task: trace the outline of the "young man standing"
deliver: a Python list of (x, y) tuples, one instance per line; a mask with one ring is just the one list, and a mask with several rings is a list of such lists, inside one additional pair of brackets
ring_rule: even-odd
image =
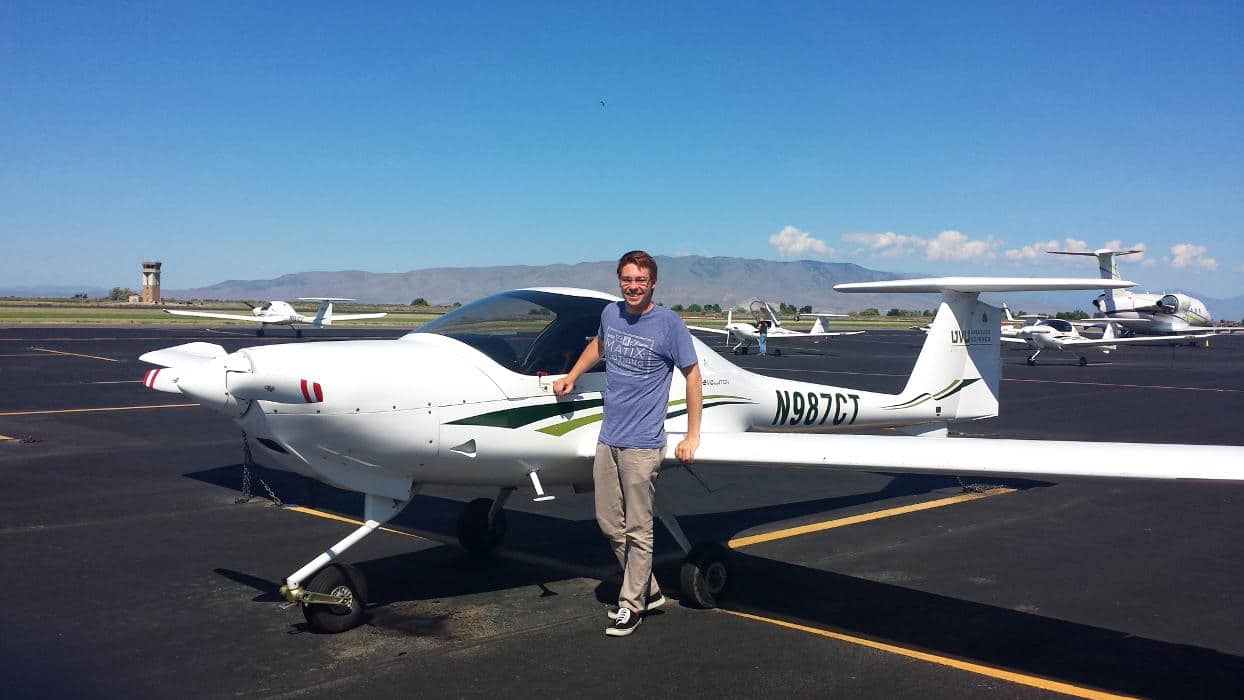
[(577, 379), (603, 358), (606, 362), (606, 386), (604, 394), (604, 417), (594, 461), (595, 506), (598, 524), (610, 543), (623, 570), (623, 580), (614, 621), (605, 631), (610, 636), (627, 636), (640, 624), (641, 614), (666, 602), (652, 573), (653, 535), (653, 506), (656, 478), (666, 445), (665, 423), (673, 368), (678, 367), (686, 379), (687, 436), (676, 446), (676, 458), (690, 464), (699, 443), (702, 396), (701, 376), (690, 333), (679, 315), (655, 304), (652, 299), (657, 279), (657, 263), (644, 251), (630, 251), (618, 261), (617, 272), (623, 301), (606, 306), (602, 313), (598, 335), (590, 341), (567, 376), (554, 382), (554, 393), (561, 398), (572, 392)]

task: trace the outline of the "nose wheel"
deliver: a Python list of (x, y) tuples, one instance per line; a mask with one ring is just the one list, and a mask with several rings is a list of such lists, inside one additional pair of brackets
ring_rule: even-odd
[[(342, 564), (334, 564), (324, 568), (314, 575), (305, 587), (309, 600), (302, 605), (303, 616), (313, 631), (336, 634), (350, 629), (360, 624), (363, 618), (367, 595), (366, 581), (361, 572), (353, 566)], [(322, 603), (310, 602), (318, 598), (327, 601)]]
[(1086, 366), (1088, 363), (1087, 358), (1084, 356), (1080, 356), (1079, 359), (1079, 366)]

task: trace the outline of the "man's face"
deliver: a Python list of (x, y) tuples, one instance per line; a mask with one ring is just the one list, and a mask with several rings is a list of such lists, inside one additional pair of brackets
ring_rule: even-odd
[(634, 311), (645, 311), (651, 303), (655, 285), (655, 281), (648, 270), (633, 263), (628, 263), (622, 267), (619, 277), (620, 290), (627, 306)]

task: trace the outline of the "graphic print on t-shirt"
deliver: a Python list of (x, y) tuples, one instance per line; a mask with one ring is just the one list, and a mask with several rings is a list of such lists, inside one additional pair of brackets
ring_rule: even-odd
[(605, 338), (605, 358), (615, 371), (628, 376), (643, 376), (653, 371), (658, 359), (653, 351), (654, 339), (630, 334), (611, 327), (606, 329)]

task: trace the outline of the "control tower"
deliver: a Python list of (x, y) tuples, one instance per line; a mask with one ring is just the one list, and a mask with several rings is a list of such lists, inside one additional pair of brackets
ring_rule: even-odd
[(148, 260), (142, 262), (142, 285), (140, 299), (142, 303), (156, 304), (160, 302), (161, 268), (162, 263), (159, 261)]

